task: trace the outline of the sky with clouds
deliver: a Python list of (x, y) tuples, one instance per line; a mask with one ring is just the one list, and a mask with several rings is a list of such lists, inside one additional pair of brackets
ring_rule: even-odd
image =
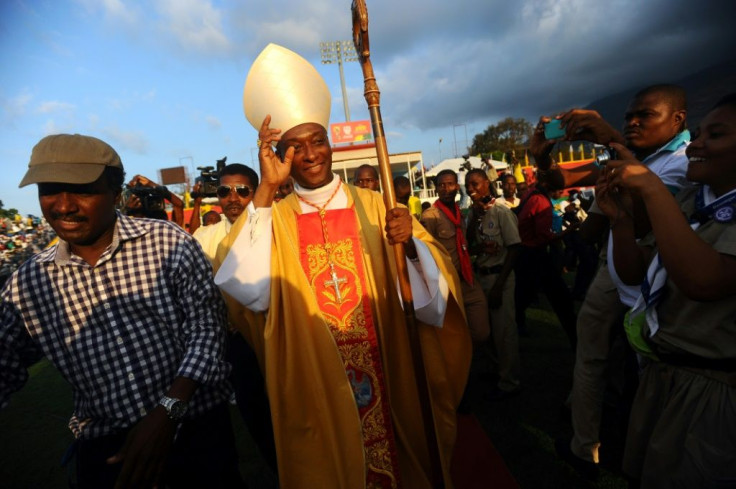
[[(242, 113), (242, 88), (251, 62), (270, 41), (283, 45), (310, 60), (326, 80), (333, 96), (332, 123), (345, 120), (338, 66), (320, 64), (319, 42), (351, 39), (350, 0), (276, 0), (259, 2), (230, 0), (3, 0), (0, 7), (0, 154), (3, 176), (0, 182), (0, 200), (24, 213), (40, 214), (35, 186), (17, 189), (36, 141), (53, 133), (80, 133), (96, 136), (110, 143), (121, 155), (129, 178), (139, 173), (158, 179), (158, 169), (185, 165), (193, 178), (197, 173), (196, 166), (212, 165), (219, 157), (256, 166), (255, 132)], [(675, 80), (734, 56), (733, 27), (736, 20), (736, 3), (732, 0), (607, 0), (453, 0), (368, 0), (372, 60), (381, 93), (382, 114), (390, 152), (422, 151), (427, 167), (464, 150), (474, 135), (504, 117), (524, 117), (533, 122), (541, 115), (587, 104), (600, 97), (645, 84)], [(345, 63), (344, 68), (351, 120), (369, 119), (359, 63)]]

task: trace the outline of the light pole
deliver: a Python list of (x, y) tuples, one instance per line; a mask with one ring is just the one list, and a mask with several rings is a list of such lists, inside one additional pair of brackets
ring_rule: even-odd
[(438, 163), (441, 163), (442, 161), (442, 155), (441, 146), (443, 139), (441, 138), (439, 138), (438, 146), (439, 150), (439, 159)]
[(354, 62), (358, 61), (357, 55), (353, 41), (333, 41), (329, 42), (320, 42), (321, 60), (322, 64), (330, 64), (337, 63), (339, 67), (340, 78), (346, 122), (350, 121), (348, 102), (344, 76), (343, 65), (344, 62)]
[(465, 129), (465, 140), (466, 146), (465, 150), (467, 151), (467, 141), (468, 143), (467, 134), (467, 129), (466, 124), (454, 124), (453, 127), (454, 145), (455, 155), (456, 159), (459, 155), (458, 156), (457, 145), (457, 141), (455, 132), (455, 128), (458, 127), (464, 127)]

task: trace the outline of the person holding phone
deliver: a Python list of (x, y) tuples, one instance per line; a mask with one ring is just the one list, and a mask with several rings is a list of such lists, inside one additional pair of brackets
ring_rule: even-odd
[[(619, 145), (621, 159), (609, 163), (596, 188), (600, 207), (610, 220), (615, 245), (613, 259), (616, 270), (628, 284), (642, 284), (640, 294), (627, 319), (627, 333), (632, 344), (647, 359), (633, 405), (626, 443), (623, 468), (628, 475), (639, 480), (642, 488), (707, 487), (733, 487), (736, 480), (736, 340), (736, 166), (736, 94), (730, 94), (719, 101), (703, 120), (686, 152), (689, 159), (687, 179), (698, 184), (683, 190), (673, 197), (666, 185), (651, 169), (635, 160), (632, 153)], [(652, 225), (652, 232), (637, 243), (628, 197), (632, 193), (640, 195)]]
[[(628, 287), (618, 279), (610, 258), (613, 248), (610, 243), (602, 249), (599, 269), (588, 290), (578, 315), (577, 330), (579, 345), (577, 350), (571, 399), (572, 422), (574, 434), (572, 440), (562, 438), (556, 442), (556, 450), (561, 457), (586, 478), (595, 479), (598, 473), (600, 439), (599, 434), (604, 396), (610, 374), (619, 396), (623, 398), (624, 384), (624, 365), (621, 361), (615, 365), (611, 363), (613, 345), (623, 336), (623, 316), (632, 304), (638, 288)], [(583, 140), (606, 146), (620, 144), (626, 147), (664, 183), (673, 193), (688, 184), (685, 178), (687, 159), (685, 152), (689, 139), (686, 123), (686, 95), (683, 88), (673, 85), (651, 85), (635, 94), (624, 114), (623, 131), (617, 131), (595, 111), (574, 109), (556, 116), (565, 132), (564, 140)], [(565, 187), (589, 186), (594, 184), (601, 172), (600, 166), (594, 163), (568, 170), (552, 166), (550, 154), (556, 140), (547, 140), (544, 135), (545, 125), (550, 119), (542, 116), (529, 144), (540, 172), (556, 173), (564, 182)], [(580, 231), (583, 238), (593, 242), (601, 235), (608, 232), (609, 221), (594, 202)], [(643, 237), (651, 227), (640, 199), (635, 199), (637, 237)]]

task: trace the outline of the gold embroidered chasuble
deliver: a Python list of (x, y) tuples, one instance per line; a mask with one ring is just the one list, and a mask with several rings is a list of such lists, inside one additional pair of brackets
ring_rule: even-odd
[[(264, 369), (274, 425), (281, 488), (309, 487), (352, 488), (367, 487), (366, 458), (372, 455), (366, 447), (359, 405), (356, 401), (356, 388), (360, 398), (360, 378), (351, 374), (336, 340), (335, 325), (345, 324), (330, 318), (325, 305), (331, 297), (318, 298), (321, 292), (332, 290), (332, 299), (337, 299), (334, 286), (312, 288), (313, 283), (323, 283), (342, 278), (347, 271), (341, 270), (334, 275), (322, 265), (312, 281), (304, 271), (298, 220), (302, 210), (294, 194), (273, 206), (270, 307), (267, 314), (254, 314), (228, 298), (230, 318), (253, 346)], [(396, 272), (392, 249), (385, 240), (385, 210), (380, 194), (344, 184), (348, 197), (347, 212), (355, 215), (364, 271), (362, 296), (366, 298), (364, 311), (370, 311), (391, 418), (402, 487), (429, 488), (429, 464), (405, 322), (395, 283)], [(419, 323), (419, 330), (430, 387), (446, 486), (452, 488), (449, 469), (456, 432), (456, 407), (463, 393), (471, 359), (471, 344), (461, 305), (460, 288), (456, 272), (446, 251), (414, 219), (414, 236), (427, 244), (450, 288), (447, 311), (442, 329)], [(244, 212), (218, 250), (218, 263), (222, 262), (247, 217)]]

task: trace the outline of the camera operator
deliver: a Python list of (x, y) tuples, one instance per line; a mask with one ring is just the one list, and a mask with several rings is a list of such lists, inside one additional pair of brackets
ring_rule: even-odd
[(131, 192), (125, 204), (125, 212), (127, 216), (142, 218), (147, 218), (163, 220), (168, 220), (168, 216), (165, 210), (164, 200), (169, 202), (173, 206), (172, 215), (172, 221), (183, 228), (184, 214), (184, 205), (182, 200), (177, 196), (171, 192), (165, 186), (159, 185), (142, 175), (137, 175), (126, 185)]
[[(226, 359), (233, 365), (231, 380), (235, 391), (236, 401), (242, 417), (252, 436), (258, 445), (263, 456), (275, 473), (277, 469), (274, 440), (269, 406), (263, 378), (254, 352), (240, 332), (231, 331), (229, 335), (229, 345)], [(258, 175), (253, 169), (243, 164), (235, 163), (222, 167), (219, 172), (219, 184), (216, 189), (216, 194), (224, 216), (218, 223), (200, 227), (199, 207), (204, 196), (201, 182), (197, 183), (193, 189), (194, 207), (190, 224), (190, 231), (202, 247), (207, 258), (214, 263), (218, 245), (229, 233), (233, 224), (246, 209), (254, 195), (259, 183)]]

